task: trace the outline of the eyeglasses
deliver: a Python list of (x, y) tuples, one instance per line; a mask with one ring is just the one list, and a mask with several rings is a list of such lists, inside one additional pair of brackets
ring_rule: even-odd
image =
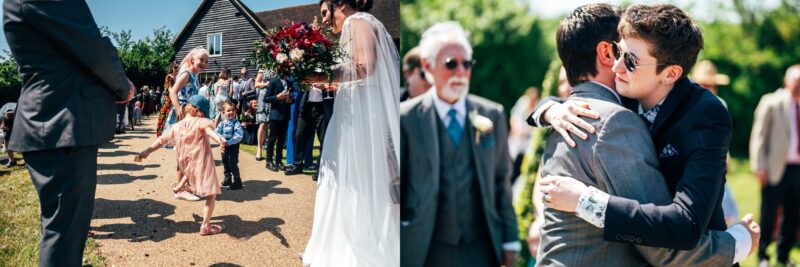
[[(455, 70), (457, 67), (459, 63), (457, 59), (451, 58), (445, 58), (444, 63), (445, 61), (445, 67), (450, 70)], [(461, 64), (462, 64), (465, 70), (469, 70), (470, 68), (476, 64), (476, 60), (472, 59), (468, 60), (461, 61), (460, 65)]]
[(633, 72), (637, 66), (642, 66), (657, 65), (655, 66), (664, 65), (668, 65), (665, 63), (643, 64), (638, 64), (634, 55), (628, 52), (623, 52), (620, 47), (618, 43), (612, 41), (612, 51), (613, 55), (616, 60), (620, 59), (620, 56), (624, 58), (623, 62), (627, 71), (629, 72)]

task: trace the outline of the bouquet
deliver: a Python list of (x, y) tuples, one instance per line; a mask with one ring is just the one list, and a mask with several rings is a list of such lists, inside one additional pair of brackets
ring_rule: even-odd
[(325, 35), (330, 36), (331, 29), (320, 29), (315, 22), (310, 25), (304, 22), (296, 23), (286, 20), (283, 27), (279, 27), (268, 30), (263, 41), (257, 43), (252, 55), (259, 66), (263, 66), (274, 74), (280, 77), (288, 77), (288, 85), (294, 89), (308, 90), (308, 84), (304, 83), (310, 75), (323, 74), (327, 75), (329, 84), (333, 78), (333, 72), (332, 68), (343, 55), (344, 53), (337, 40), (332, 40)]

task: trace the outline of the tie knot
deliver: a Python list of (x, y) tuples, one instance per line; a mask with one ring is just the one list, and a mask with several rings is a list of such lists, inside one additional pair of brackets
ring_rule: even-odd
[(451, 108), (448, 112), (448, 116), (452, 118), (455, 118), (457, 114), (457, 110), (456, 112), (455, 108)]

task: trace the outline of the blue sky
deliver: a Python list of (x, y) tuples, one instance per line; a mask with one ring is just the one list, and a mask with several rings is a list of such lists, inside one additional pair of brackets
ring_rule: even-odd
[[(198, 0), (86, 0), (96, 21), (99, 26), (106, 26), (113, 32), (119, 32), (123, 30), (131, 30), (134, 41), (151, 35), (154, 29), (165, 26), (175, 35), (180, 30), (202, 1)], [(255, 12), (313, 3), (317, 3), (317, 0), (240, 0), (247, 6)], [(8, 46), (4, 33), (0, 38), (0, 51), (8, 50)]]

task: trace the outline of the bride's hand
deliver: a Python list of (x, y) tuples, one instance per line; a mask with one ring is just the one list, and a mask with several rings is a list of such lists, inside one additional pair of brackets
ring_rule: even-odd
[(588, 140), (588, 135), (578, 128), (579, 127), (585, 130), (589, 133), (595, 133), (594, 127), (579, 117), (580, 116), (596, 119), (600, 118), (599, 114), (589, 109), (589, 105), (585, 102), (569, 100), (562, 104), (557, 103), (552, 105), (544, 112), (543, 117), (544, 120), (552, 125), (554, 129), (558, 132), (571, 147), (575, 147), (576, 145), (575, 141), (570, 137), (569, 132), (584, 140)]
[(547, 176), (539, 181), (540, 185), (540, 190), (543, 194), (544, 203), (546, 207), (567, 212), (574, 212), (576, 208), (582, 193), (590, 188), (581, 182), (571, 177), (555, 176)]

